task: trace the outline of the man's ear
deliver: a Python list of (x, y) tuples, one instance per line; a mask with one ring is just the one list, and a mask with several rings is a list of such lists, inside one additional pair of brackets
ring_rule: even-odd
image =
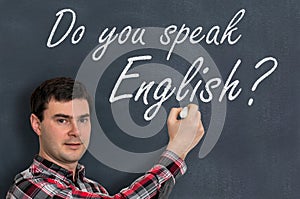
[(41, 134), (41, 123), (39, 119), (36, 115), (32, 113), (30, 116), (30, 121), (32, 128), (37, 135), (40, 136)]

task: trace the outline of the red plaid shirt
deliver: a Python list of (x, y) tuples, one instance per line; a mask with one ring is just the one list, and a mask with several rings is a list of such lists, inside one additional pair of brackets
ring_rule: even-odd
[(84, 166), (78, 164), (76, 171), (76, 182), (73, 181), (73, 173), (39, 156), (35, 157), (32, 165), (26, 170), (17, 175), (13, 184), (9, 190), (6, 197), (7, 199), (16, 198), (28, 199), (32, 198), (36, 198), (40, 199), (45, 198), (82, 198), (123, 199), (127, 198), (142, 199), (157, 197), (165, 182), (175, 184), (175, 179), (184, 174), (186, 170), (186, 165), (182, 159), (181, 159), (175, 154), (169, 151), (165, 151), (162, 155), (158, 163), (142, 176), (135, 181), (128, 187), (123, 189), (117, 194), (113, 196), (109, 195), (105, 188), (98, 183), (85, 177), (85, 171)]

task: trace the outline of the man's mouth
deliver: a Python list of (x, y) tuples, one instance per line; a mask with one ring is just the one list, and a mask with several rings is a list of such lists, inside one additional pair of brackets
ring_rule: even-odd
[(75, 142), (77, 143), (65, 143), (65, 145), (72, 149), (77, 149), (83, 144), (81, 143)]
[(64, 143), (67, 145), (81, 145), (83, 143)]

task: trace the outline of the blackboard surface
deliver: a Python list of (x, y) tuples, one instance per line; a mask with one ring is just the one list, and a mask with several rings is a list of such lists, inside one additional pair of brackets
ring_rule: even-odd
[[(5, 194), (15, 175), (29, 166), (33, 157), (38, 151), (38, 139), (31, 129), (29, 122), (29, 97), (33, 89), (44, 80), (61, 75), (76, 78), (80, 67), (90, 52), (97, 46), (100, 33), (106, 28), (116, 27), (116, 34), (129, 24), (132, 28), (153, 27), (164, 29), (173, 24), (180, 28), (184, 24), (192, 30), (199, 26), (203, 27), (203, 33), (207, 33), (214, 26), (218, 26), (223, 33), (229, 22), (238, 11), (244, 10), (245, 14), (238, 24), (232, 40), (241, 35), (240, 39), (232, 45), (227, 42), (217, 45), (204, 42), (199, 42), (214, 61), (224, 82), (239, 58), (241, 63), (233, 78), (239, 80), (239, 87), (243, 89), (239, 96), (231, 101), (227, 99), (226, 119), (219, 140), (211, 152), (203, 159), (197, 158), (202, 142), (187, 157), (188, 172), (177, 183), (170, 197), (175, 198), (251, 199), (281, 198), (292, 199), (300, 198), (300, 114), (299, 49), (300, 2), (295, 0), (287, 1), (234, 1), (230, 0), (225, 2), (200, 0), (180, 1), (59, 1), (27, 1), (1, 0), (0, 5), (0, 94), (1, 113), (0, 117), (1, 137), (0, 197), (4, 198)], [(108, 138), (125, 150), (143, 153), (159, 149), (167, 143), (166, 126), (162, 128), (160, 133), (148, 138), (136, 138), (122, 132), (112, 117), (111, 104), (108, 100), (115, 84), (126, 63), (126, 58), (136, 55), (152, 54), (151, 64), (164, 64), (184, 74), (190, 63), (175, 52), (167, 62), (161, 49), (141, 49), (122, 55), (113, 55), (120, 58), (114, 61), (111, 67), (107, 67), (98, 83), (95, 99), (96, 114)], [(113, 194), (142, 174), (114, 169), (102, 162), (88, 151), (81, 161), (86, 167), (88, 176), (100, 182)], [(60, 44), (52, 48), (47, 47), (47, 41), (53, 26), (57, 18), (56, 13), (67, 8), (76, 12), (76, 22), (70, 35)], [(135, 123), (141, 126), (149, 124), (142, 118), (146, 108), (142, 102), (130, 100), (128, 107), (125, 111), (129, 111)], [(270, 69), (270, 63), (256, 70), (254, 66), (265, 57), (273, 57), (279, 63), (276, 69), (271, 75), (264, 79), (254, 91), (250, 89), (258, 79)], [(205, 129), (214, 121), (210, 121), (211, 103), (200, 102)], [(77, 44), (72, 44), (71, 35), (80, 25), (85, 25), (85, 34)], [(56, 41), (67, 30), (70, 18), (64, 18), (52, 41)], [(175, 99), (170, 99), (163, 106), (168, 111), (170, 107), (179, 105)], [(247, 105), (250, 97), (254, 99), (252, 106)], [(222, 40), (219, 34), (218, 41)]]

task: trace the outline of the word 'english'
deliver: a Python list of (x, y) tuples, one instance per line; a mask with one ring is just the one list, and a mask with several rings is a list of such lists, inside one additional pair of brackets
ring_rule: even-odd
[[(134, 101), (138, 101), (142, 96), (144, 105), (149, 105), (148, 98), (149, 93), (151, 89), (153, 89), (154, 85), (158, 84), (153, 93), (153, 98), (156, 102), (147, 108), (144, 114), (144, 119), (148, 121), (152, 120), (156, 115), (164, 102), (168, 100), (173, 94), (176, 96), (176, 100), (180, 102), (187, 97), (189, 97), (189, 101), (192, 102), (198, 90), (200, 92), (199, 98), (202, 102), (206, 103), (211, 102), (214, 96), (212, 91), (221, 85), (222, 80), (220, 77), (212, 78), (206, 82), (204, 88), (200, 91), (198, 87), (204, 82), (200, 79), (194, 87), (192, 91), (187, 88), (188, 85), (190, 85), (191, 81), (194, 80), (204, 63), (204, 58), (200, 57), (194, 61), (186, 73), (181, 82), (178, 88), (172, 85), (173, 80), (169, 77), (167, 77), (160, 82), (156, 82), (152, 81), (149, 82), (143, 81), (137, 91), (134, 97), (132, 93), (128, 93), (117, 95), (120, 85), (125, 82), (126, 79), (140, 78), (140, 73), (127, 73), (135, 61), (145, 61), (153, 59), (151, 55), (144, 55), (140, 56), (132, 57), (128, 58), (128, 62), (124, 69), (121, 73), (112, 91), (109, 100), (111, 104), (119, 100), (125, 99), (129, 99), (133, 98)], [(220, 94), (218, 100), (221, 102), (227, 92), (228, 94), (228, 99), (233, 100), (238, 97), (242, 90), (241, 88), (237, 88), (239, 84), (239, 80), (232, 81), (233, 76), (241, 62), (242, 61), (238, 60), (233, 68), (226, 81)]]

